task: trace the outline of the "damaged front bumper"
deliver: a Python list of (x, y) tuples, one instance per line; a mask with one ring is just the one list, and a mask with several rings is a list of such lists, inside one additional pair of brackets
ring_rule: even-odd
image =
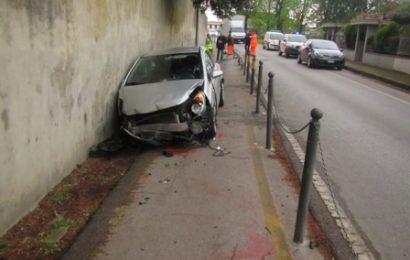
[(201, 135), (210, 127), (206, 108), (201, 115), (195, 115), (187, 110), (185, 105), (171, 111), (165, 111), (157, 112), (146, 115), (130, 116), (124, 118), (121, 128), (130, 136), (136, 140), (154, 145), (161, 145), (173, 142), (191, 142), (195, 139), (201, 139)]

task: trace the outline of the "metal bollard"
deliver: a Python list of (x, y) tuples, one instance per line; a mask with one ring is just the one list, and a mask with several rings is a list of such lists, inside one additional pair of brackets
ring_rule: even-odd
[(251, 65), (251, 56), (249, 53), (247, 59), (248, 63), (247, 61), (246, 76), (246, 81), (248, 84), (249, 80), (250, 72), (249, 70)]
[(254, 89), (254, 83), (255, 77), (256, 61), (256, 55), (253, 55), (252, 63), (251, 76), (250, 93), (252, 96)]
[(306, 217), (308, 210), (313, 172), (315, 163), (316, 153), (319, 136), (320, 124), (319, 120), (322, 118), (323, 114), (319, 109), (316, 108), (311, 110), (311, 115), (312, 119), (309, 126), (309, 130), (303, 171), (302, 178), (302, 185), (299, 200), (297, 215), (296, 226), (295, 224), (294, 242), (301, 243), (303, 242), (306, 221)]
[(269, 151), (272, 147), (272, 134), (273, 114), (273, 82), (274, 74), (271, 72), (269, 72), (268, 77), (269, 75), (268, 92), (268, 100), (267, 123), (266, 142), (266, 149), (269, 149)]
[(245, 76), (246, 75), (246, 71), (247, 57), (248, 55), (246, 51), (244, 58), (243, 71), (243, 75)]
[(261, 91), (262, 78), (263, 68), (263, 62), (261, 61), (259, 61), (259, 65), (258, 80), (257, 90), (256, 97), (256, 108), (255, 113), (259, 113), (259, 107)]

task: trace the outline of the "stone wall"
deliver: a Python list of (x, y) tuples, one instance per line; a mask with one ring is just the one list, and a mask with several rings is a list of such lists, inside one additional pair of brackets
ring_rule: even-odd
[[(91, 146), (106, 138), (112, 133), (115, 110), (115, 97), (118, 86), (126, 71), (136, 56), (148, 50), (180, 46), (193, 46), (195, 37), (195, 11), (190, 0), (129, 0), (125, 1), (105, 0), (2, 0), (0, 4), (0, 59), (2, 67), (0, 71), (0, 229), (0, 235), (34, 207), (43, 196), (78, 164), (85, 160)], [(200, 44), (204, 41), (206, 30), (206, 18), (201, 13)]]

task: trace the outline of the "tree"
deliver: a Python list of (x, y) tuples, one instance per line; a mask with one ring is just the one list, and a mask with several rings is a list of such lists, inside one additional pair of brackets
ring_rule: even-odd
[(393, 13), (391, 17), (393, 21), (394, 21), (398, 24), (403, 25), (410, 25), (410, 2), (408, 3), (404, 3)]
[(209, 6), (214, 11), (217, 16), (224, 18), (229, 17), (237, 13), (238, 13), (251, 10), (253, 8), (255, 0), (193, 0), (194, 5), (197, 4), (201, 5), (203, 9), (205, 9)]
[(316, 0), (319, 6), (318, 11), (320, 15), (320, 22), (323, 23), (331, 22), (336, 23), (341, 23), (346, 22), (353, 18), (356, 15), (367, 10), (367, 0), (342, 0), (344, 1), (336, 0)]
[(304, 26), (305, 20), (308, 14), (309, 9), (312, 8), (313, 4), (314, 4), (314, 0), (293, 0), (290, 7), (290, 10), (294, 17), (295, 21), (296, 29), (300, 32), (304, 31)]

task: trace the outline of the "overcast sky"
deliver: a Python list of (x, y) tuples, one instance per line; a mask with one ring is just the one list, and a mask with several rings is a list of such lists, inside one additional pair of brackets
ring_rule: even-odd
[(218, 19), (218, 18), (210, 8), (208, 8), (205, 12), (206, 15), (208, 19), (208, 21), (212, 22), (213, 21), (219, 21), (222, 19)]

